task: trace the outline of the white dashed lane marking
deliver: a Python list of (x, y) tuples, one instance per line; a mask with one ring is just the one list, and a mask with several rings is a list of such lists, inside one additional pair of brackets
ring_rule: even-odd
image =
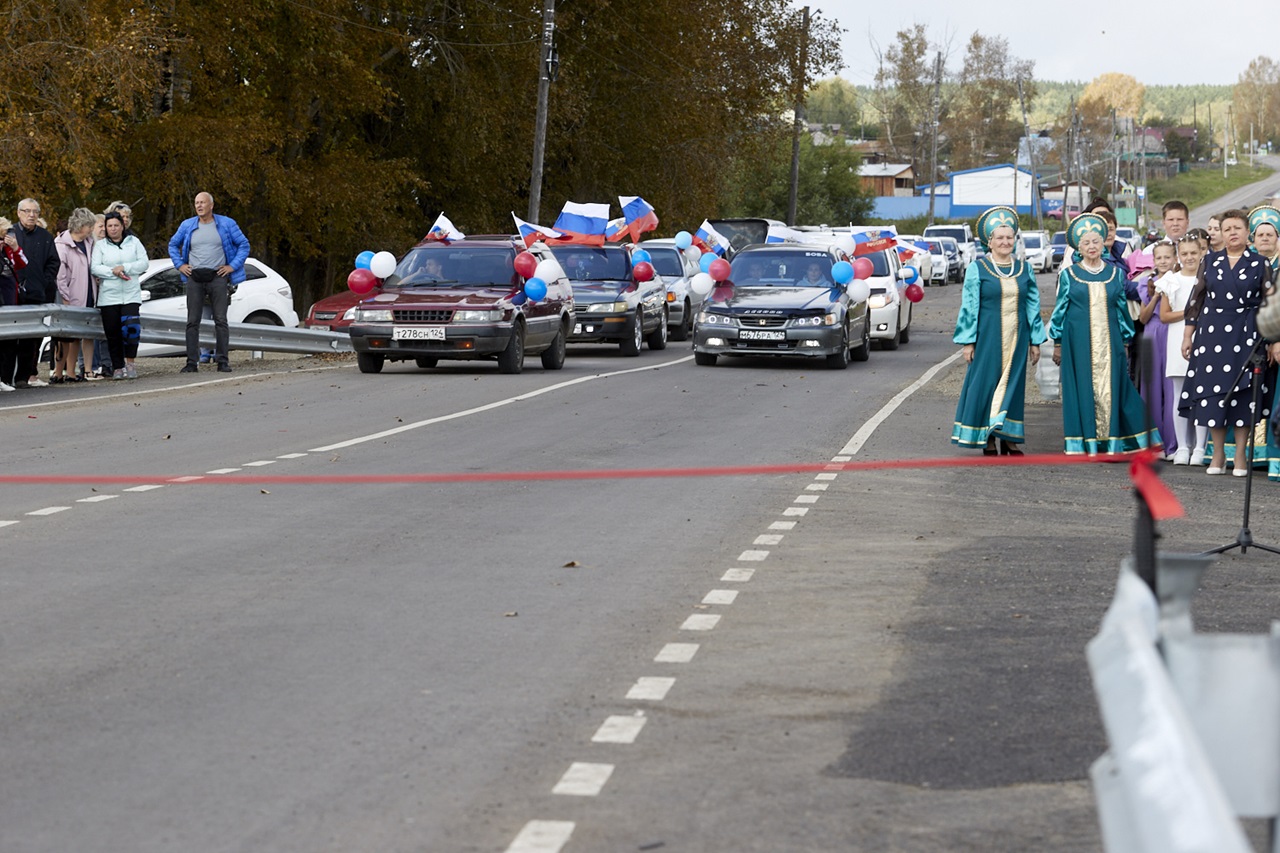
[(753, 544), (758, 545), (778, 545), (784, 537), (779, 534), (761, 534), (754, 540)]
[(593, 743), (633, 744), (647, 721), (644, 716), (629, 716), (617, 715), (608, 717), (592, 738)]
[(754, 573), (755, 569), (748, 569), (734, 568), (726, 571), (721, 580), (727, 582), (746, 582), (750, 580)]
[(594, 796), (598, 795), (614, 770), (614, 765), (597, 763), (573, 762), (552, 790), (553, 794), (576, 796)]
[(170, 479), (168, 482), (173, 483), (186, 483), (204, 479), (204, 475), (190, 475)]
[(275, 463), (275, 460), (260, 460), (255, 462), (244, 463), (244, 467), (260, 467), (269, 465)]
[(797, 522), (791, 521), (775, 521), (770, 524), (769, 529), (774, 530), (791, 530), (795, 528)]
[(742, 552), (738, 558), (739, 561), (764, 561), (770, 552), (766, 550), (747, 550)]
[(289, 453), (277, 457), (277, 459), (283, 459), (281, 460), (291, 459), (295, 459), (304, 457), (308, 455), (307, 453)]
[(534, 820), (528, 822), (504, 853), (558, 853), (569, 840), (576, 824), (570, 821)]
[(703, 631), (708, 631), (714, 629), (722, 617), (718, 614), (696, 614), (688, 617), (682, 625), (680, 630)]
[(795, 503), (815, 503), (819, 500), (819, 495), (800, 495), (795, 498)]
[(208, 474), (214, 475), (234, 473), (243, 470), (239, 467), (231, 467), (227, 468), (214, 469), (206, 472)]
[(626, 695), (627, 699), (634, 700), (663, 701), (670, 689), (674, 686), (676, 679), (671, 677), (640, 677), (630, 689)]
[(4, 520), (0, 522), (0, 527), (5, 527), (15, 525), (20, 523), (16, 520)]
[(147, 484), (126, 488), (122, 491), (129, 492), (145, 492), (158, 489), (165, 487), (160, 484)]
[(701, 603), (711, 605), (728, 605), (732, 604), (738, 595), (738, 590), (711, 590), (703, 599)]
[(815, 477), (816, 480), (823, 481), (831, 481), (837, 478), (838, 474), (834, 473), (818, 473)]
[(825, 491), (829, 488), (829, 484), (825, 483), (812, 483), (805, 486), (807, 491)]
[(69, 510), (73, 507), (67, 506), (52, 506), (33, 511), (27, 512), (26, 515), (33, 516), (48, 516)]
[[(802, 517), (807, 514), (809, 508), (801, 507), (787, 507), (783, 512), (783, 516), (789, 516)], [(816, 497), (811, 499), (810, 503), (817, 498)], [(799, 496), (802, 497), (808, 498), (812, 496)]]
[(103, 494), (101, 495), (96, 495), (89, 497), (78, 499), (77, 502), (88, 503), (95, 503), (117, 498), (119, 497), (119, 495), (109, 494)]
[(691, 661), (699, 649), (699, 644), (691, 643), (667, 643), (654, 659), (655, 662), (664, 663), (687, 663)]

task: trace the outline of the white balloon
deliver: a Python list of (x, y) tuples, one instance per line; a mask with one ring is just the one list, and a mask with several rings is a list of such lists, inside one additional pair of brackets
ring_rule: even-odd
[(855, 302), (864, 302), (868, 300), (870, 295), (870, 286), (865, 280), (859, 279), (855, 279), (848, 284), (848, 292), (851, 299)]
[(543, 280), (544, 282), (551, 283), (565, 277), (565, 273), (557, 261), (548, 257), (538, 262), (533, 276)]
[(849, 235), (844, 235), (835, 242), (835, 246), (843, 253), (851, 257), (854, 255), (857, 245), (853, 237)]
[(695, 263), (699, 262), (703, 251), (697, 247), (692, 245), (682, 250), (684, 257)]
[(695, 293), (702, 296), (709, 294), (714, 287), (715, 283), (710, 274), (701, 272), (690, 278), (690, 289)]
[(391, 253), (386, 251), (382, 251), (375, 254), (370, 263), (370, 271), (379, 278), (385, 279), (394, 273), (396, 266), (396, 257)]

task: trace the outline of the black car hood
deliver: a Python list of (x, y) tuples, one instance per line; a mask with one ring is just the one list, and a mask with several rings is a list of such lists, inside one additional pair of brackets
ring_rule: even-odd
[(586, 303), (592, 303), (612, 301), (633, 287), (633, 282), (612, 280), (608, 281), (571, 282), (575, 301)]
[(706, 303), (708, 307), (723, 307), (734, 313), (744, 313), (754, 309), (779, 312), (812, 309), (824, 309), (839, 301), (843, 293), (839, 288), (797, 287), (736, 287), (716, 289), (729, 291), (723, 295), (715, 291)]

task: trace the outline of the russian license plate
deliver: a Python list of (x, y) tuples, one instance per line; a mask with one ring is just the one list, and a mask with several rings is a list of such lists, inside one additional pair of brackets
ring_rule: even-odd
[(445, 340), (445, 329), (441, 326), (424, 326), (420, 327), (393, 327), (393, 340)]
[(783, 341), (787, 338), (785, 331), (777, 330), (751, 330), (743, 329), (739, 331), (738, 336), (740, 340), (773, 341)]
[(326, 331), (330, 331), (331, 327), (329, 325), (321, 324), (316, 324), (310, 327), (314, 330)]

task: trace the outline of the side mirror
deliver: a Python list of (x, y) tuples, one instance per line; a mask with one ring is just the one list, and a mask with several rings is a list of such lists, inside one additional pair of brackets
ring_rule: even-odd
[(907, 279), (911, 275), (908, 271), (908, 266), (904, 265), (898, 269), (896, 277), (903, 280)]
[(144, 289), (141, 292), (141, 302), (147, 302), (151, 300), (151, 291)]

